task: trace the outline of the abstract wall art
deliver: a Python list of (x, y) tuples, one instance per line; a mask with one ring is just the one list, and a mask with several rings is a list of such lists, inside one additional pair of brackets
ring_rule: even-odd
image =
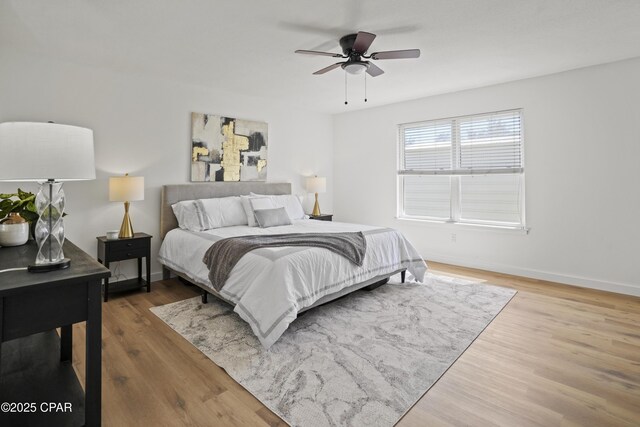
[(191, 158), (192, 156), (191, 181), (266, 181), (267, 175), (267, 158), (268, 126), (266, 122), (253, 121), (200, 113), (192, 113)]

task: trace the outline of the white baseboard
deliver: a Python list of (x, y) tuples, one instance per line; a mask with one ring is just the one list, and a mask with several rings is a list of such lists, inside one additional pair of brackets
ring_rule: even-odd
[(435, 262), (439, 262), (459, 266), (479, 269), (513, 275), (565, 284), (617, 293), (635, 296), (640, 296), (640, 286), (626, 283), (610, 282), (582, 277), (544, 271), (514, 266), (499, 264), (485, 262), (435, 254), (430, 254), (429, 259)]
[(151, 280), (152, 282), (161, 280), (163, 279), (162, 275), (163, 275), (162, 271), (158, 271), (160, 272), (152, 272), (151, 275)]
[[(609, 282), (582, 277), (549, 272), (506, 265), (468, 260), (456, 257), (444, 256), (434, 254), (430, 254), (429, 259), (433, 261), (454, 265), (502, 273), (565, 284), (634, 296), (640, 296), (640, 286), (630, 284), (614, 282)], [(162, 280), (162, 271), (152, 272), (151, 277), (152, 282)]]

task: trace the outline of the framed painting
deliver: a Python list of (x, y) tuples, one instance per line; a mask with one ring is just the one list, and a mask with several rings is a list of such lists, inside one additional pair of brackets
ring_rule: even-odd
[(202, 113), (192, 113), (191, 154), (192, 152), (191, 181), (197, 182), (208, 181), (266, 181), (267, 173), (268, 124), (264, 122), (252, 121)]

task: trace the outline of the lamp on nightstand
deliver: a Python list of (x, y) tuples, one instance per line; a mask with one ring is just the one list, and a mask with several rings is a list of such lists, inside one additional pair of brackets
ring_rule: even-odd
[(51, 123), (21, 122), (0, 123), (0, 181), (33, 181), (40, 182), (40, 187), (35, 200), (35, 207), (39, 216), (35, 228), (35, 237), (38, 248), (35, 264), (28, 266), (30, 272), (41, 272), (68, 268), (71, 261), (63, 255), (64, 233), (63, 219), (65, 204), (65, 195), (62, 187), (64, 181), (91, 180), (95, 179), (93, 130), (74, 126)]
[(312, 212), (312, 216), (317, 216), (321, 215), (318, 200), (318, 193), (322, 193), (326, 192), (326, 177), (321, 177), (316, 176), (312, 177), (308, 177), (306, 183), (306, 188), (309, 193), (315, 193), (315, 202), (314, 207)]
[(125, 176), (117, 177), (110, 177), (109, 182), (109, 200), (124, 202), (124, 207), (125, 211), (118, 238), (132, 238), (134, 233), (129, 213), (129, 209), (130, 201), (135, 201), (144, 200), (144, 177), (132, 177), (125, 173)]

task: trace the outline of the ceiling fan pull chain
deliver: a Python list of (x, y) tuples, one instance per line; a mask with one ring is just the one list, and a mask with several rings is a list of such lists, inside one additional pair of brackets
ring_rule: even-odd
[(347, 105), (348, 103), (347, 96), (348, 98), (347, 87), (347, 73), (343, 73), (345, 74), (345, 100), (344, 104)]
[(365, 71), (364, 76), (364, 88), (365, 94), (364, 101), (366, 104), (367, 100), (367, 74)]

